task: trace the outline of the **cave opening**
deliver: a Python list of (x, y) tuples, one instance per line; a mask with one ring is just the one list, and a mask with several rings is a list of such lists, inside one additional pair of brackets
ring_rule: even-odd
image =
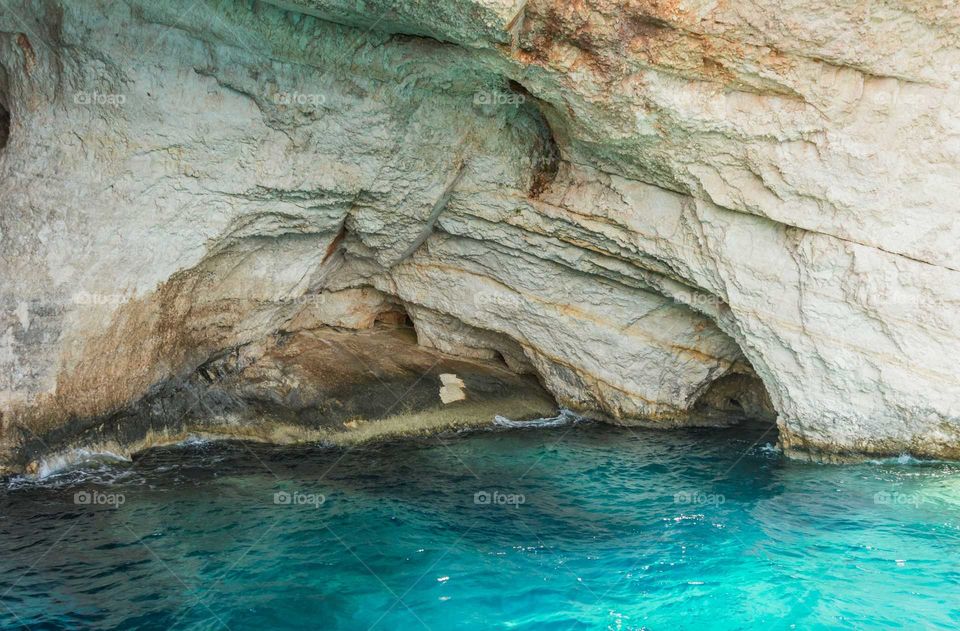
[(699, 424), (715, 426), (750, 425), (769, 427), (776, 424), (777, 414), (764, 384), (754, 371), (749, 369), (728, 374), (717, 379), (708, 385), (704, 392), (697, 400), (691, 412), (692, 418)]

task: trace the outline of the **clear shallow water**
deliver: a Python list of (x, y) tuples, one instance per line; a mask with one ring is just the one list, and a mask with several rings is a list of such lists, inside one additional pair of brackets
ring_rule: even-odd
[(485, 432), (350, 450), (197, 444), (155, 451), (135, 463), (106, 464), (57, 475), (38, 485), (15, 482), (0, 495), (0, 628), (278, 629), (734, 629), (765, 628), (829, 629), (950, 628), (960, 627), (960, 465), (904, 461), (841, 467), (793, 463), (763, 446), (772, 438), (758, 429), (664, 433), (582, 424), (574, 426)]

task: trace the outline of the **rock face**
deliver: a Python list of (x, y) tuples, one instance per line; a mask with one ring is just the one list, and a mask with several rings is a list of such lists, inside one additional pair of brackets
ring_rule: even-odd
[(73, 424), (128, 409), (172, 383), (186, 382), (213, 359), (264, 345), (271, 336), (332, 327), (366, 329), (389, 310), (412, 319), (420, 345), (536, 376), (561, 405), (616, 423), (666, 425), (716, 423), (723, 413), (776, 414), (781, 444), (792, 456), (824, 458), (909, 452), (923, 456), (960, 458), (960, 11), (951, 2), (892, 1), (556, 0), (330, 0), (115, 2), (28, 0), (7, 3), (0, 13), (0, 446), (7, 468), (16, 468), (27, 445), (71, 442)]

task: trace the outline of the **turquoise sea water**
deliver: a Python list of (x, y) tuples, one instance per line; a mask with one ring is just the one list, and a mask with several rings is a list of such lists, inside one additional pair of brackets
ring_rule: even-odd
[(583, 423), (571, 426), (480, 432), (349, 450), (268, 447), (240, 444), (194, 444), (154, 451), (134, 463), (89, 466), (33, 483), (15, 481), (0, 493), (0, 624), (3, 629), (665, 629), (950, 629), (960, 627), (960, 465), (910, 461), (844, 466), (811, 465), (787, 461), (766, 445), (773, 439), (763, 428), (661, 433)]

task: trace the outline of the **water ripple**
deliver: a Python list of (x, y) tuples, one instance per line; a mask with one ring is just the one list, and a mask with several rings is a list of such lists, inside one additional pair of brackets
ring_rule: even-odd
[(960, 567), (960, 466), (896, 459), (857, 466), (829, 467), (785, 461), (758, 428), (659, 432), (582, 423), (563, 415), (531, 425), (490, 431), (344, 449), (191, 442), (147, 452), (131, 462), (94, 460), (71, 464), (41, 479), (14, 479), (0, 496), (0, 628), (192, 629), (313, 628), (547, 629), (800, 628), (956, 628), (960, 623)]

